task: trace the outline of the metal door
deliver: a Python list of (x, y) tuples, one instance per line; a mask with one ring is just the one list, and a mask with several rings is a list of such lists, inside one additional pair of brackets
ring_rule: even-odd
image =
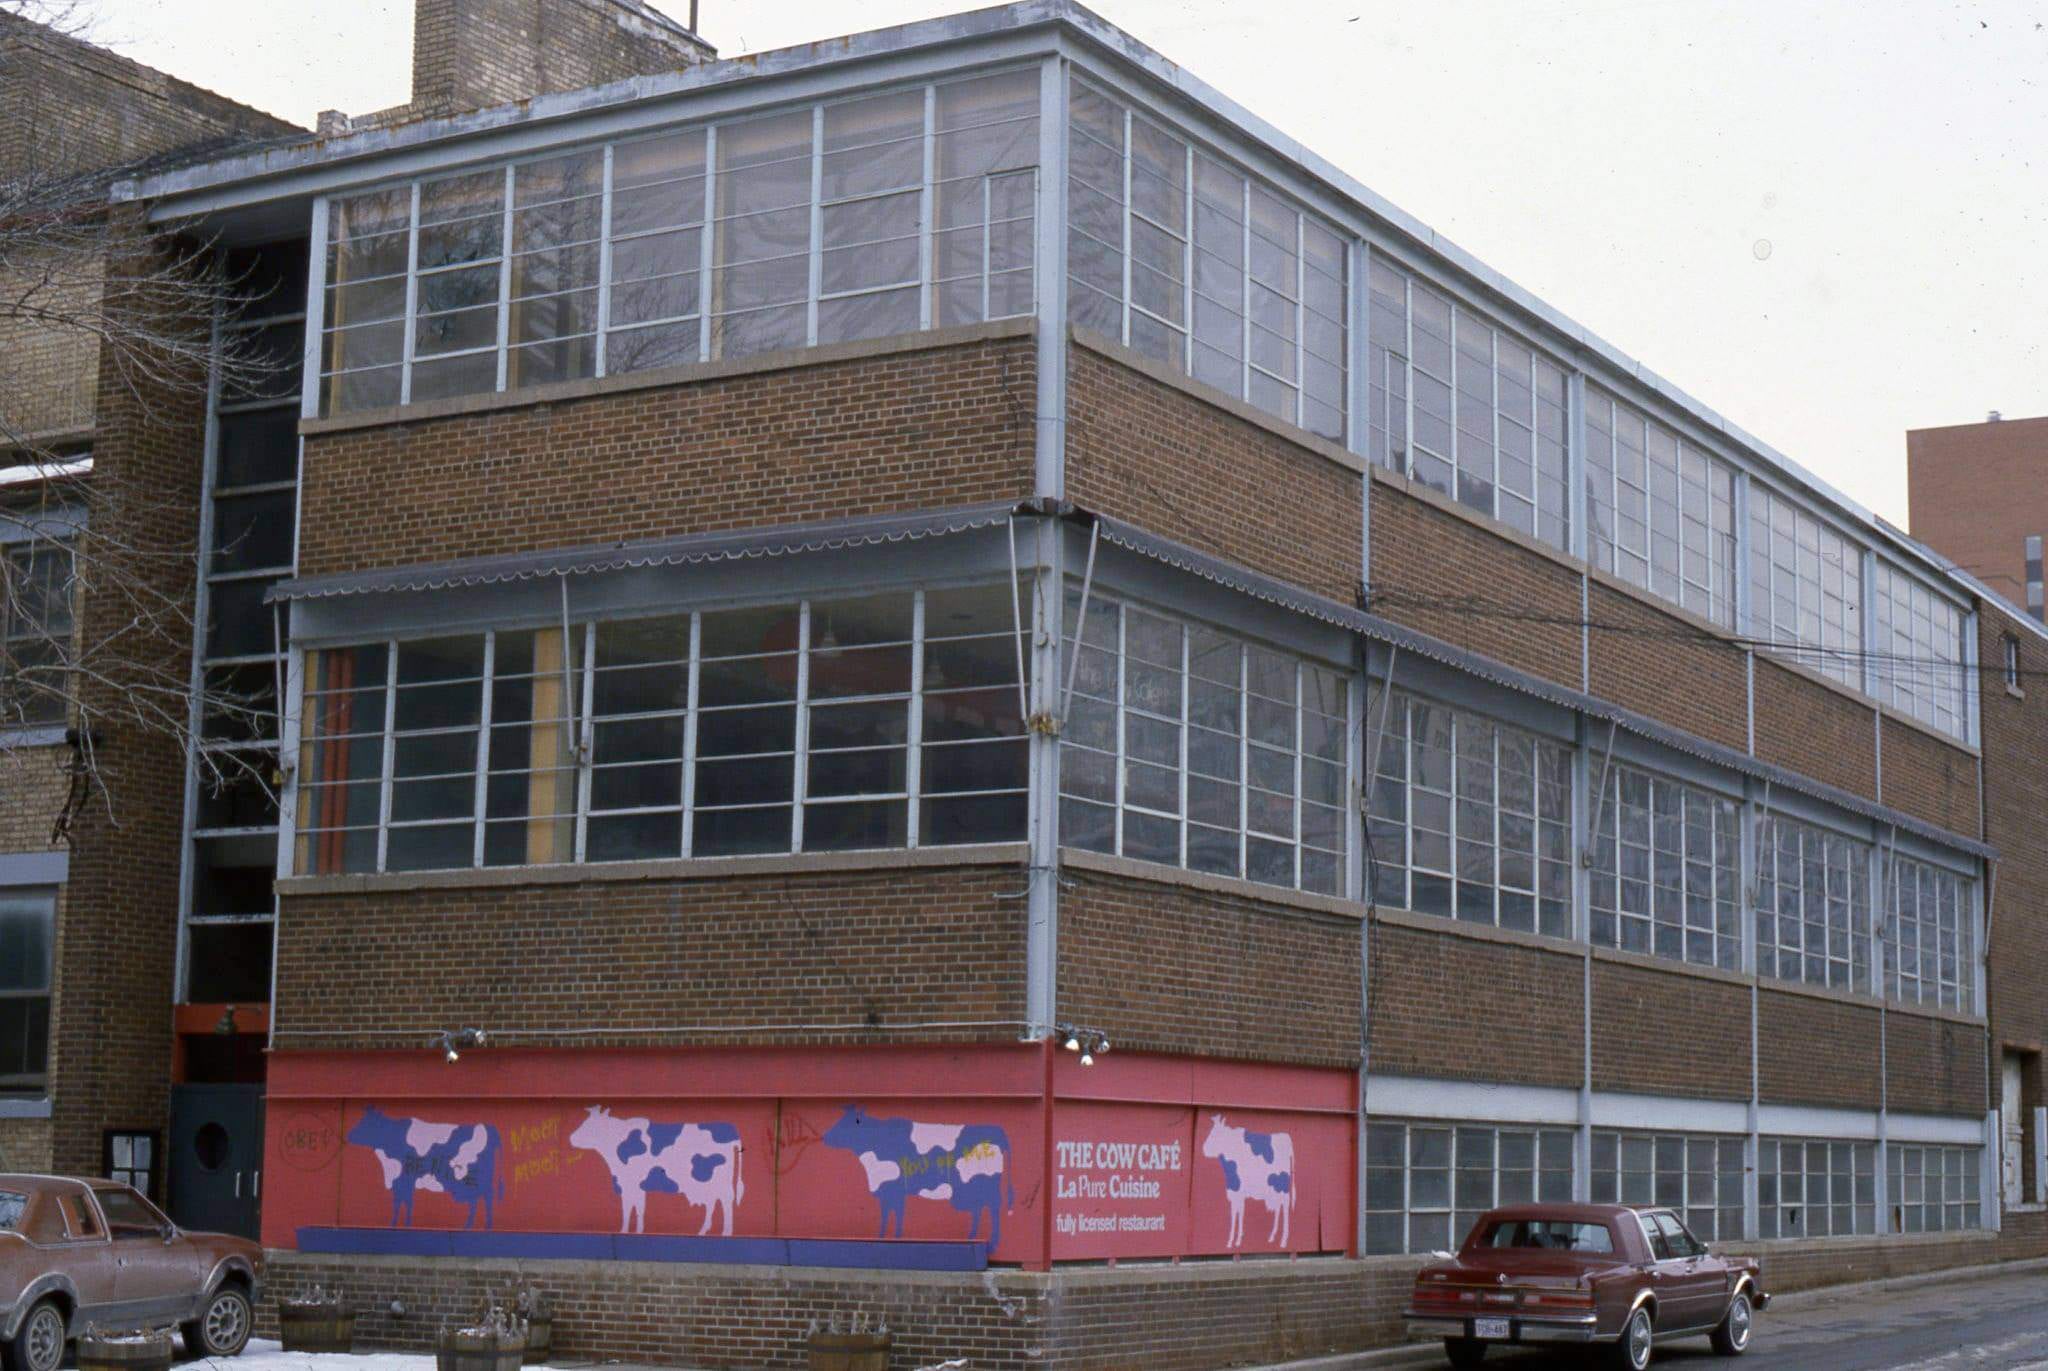
[(258, 1236), (263, 1147), (263, 1086), (254, 1084), (211, 1084), (174, 1086), (168, 1149), (167, 1195), (169, 1215), (182, 1227), (193, 1230), (226, 1232), (254, 1239)]

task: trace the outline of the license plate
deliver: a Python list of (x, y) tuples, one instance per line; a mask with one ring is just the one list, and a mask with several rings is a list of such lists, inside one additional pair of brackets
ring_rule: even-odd
[(1483, 1318), (1474, 1320), (1474, 1337), (1480, 1339), (1488, 1339), (1507, 1340), (1510, 1335), (1510, 1320), (1503, 1318)]

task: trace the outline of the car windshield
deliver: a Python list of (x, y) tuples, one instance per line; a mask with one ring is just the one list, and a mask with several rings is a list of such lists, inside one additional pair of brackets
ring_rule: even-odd
[(1596, 1223), (1553, 1220), (1518, 1220), (1497, 1223), (1486, 1233), (1481, 1245), (1495, 1248), (1538, 1249), (1580, 1253), (1610, 1253), (1614, 1250), (1608, 1227)]
[(12, 1231), (18, 1229), (26, 1212), (28, 1196), (24, 1193), (9, 1191), (0, 1191), (0, 1230)]

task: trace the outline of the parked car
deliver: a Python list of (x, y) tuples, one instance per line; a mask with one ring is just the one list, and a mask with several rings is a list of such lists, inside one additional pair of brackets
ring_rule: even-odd
[(57, 1371), (68, 1341), (92, 1325), (111, 1330), (179, 1326), (189, 1355), (230, 1356), (240, 1353), (249, 1338), (260, 1269), (261, 1247), (245, 1239), (222, 1234), (184, 1232), (131, 1187), (110, 1181), (0, 1173), (0, 1347), (12, 1371)]
[(1453, 1367), (1477, 1367), (1492, 1344), (1583, 1344), (1601, 1351), (1612, 1366), (1641, 1371), (1649, 1365), (1655, 1343), (1706, 1334), (1719, 1354), (1737, 1357), (1750, 1345), (1754, 1314), (1769, 1304), (1755, 1260), (1714, 1255), (1669, 1209), (1612, 1205), (1532, 1204), (1495, 1209), (1478, 1219), (1455, 1258), (1425, 1266), (1417, 1275), (1407, 1321), (1411, 1332), (1441, 1337)]

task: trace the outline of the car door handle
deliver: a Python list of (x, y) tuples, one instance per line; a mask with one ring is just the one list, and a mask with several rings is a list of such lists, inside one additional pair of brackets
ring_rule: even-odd
[(239, 1199), (241, 1195), (241, 1186), (242, 1172), (238, 1170), (234, 1174), (234, 1197)]
[(260, 1169), (251, 1170), (251, 1199), (260, 1198), (260, 1181), (261, 1173)]

